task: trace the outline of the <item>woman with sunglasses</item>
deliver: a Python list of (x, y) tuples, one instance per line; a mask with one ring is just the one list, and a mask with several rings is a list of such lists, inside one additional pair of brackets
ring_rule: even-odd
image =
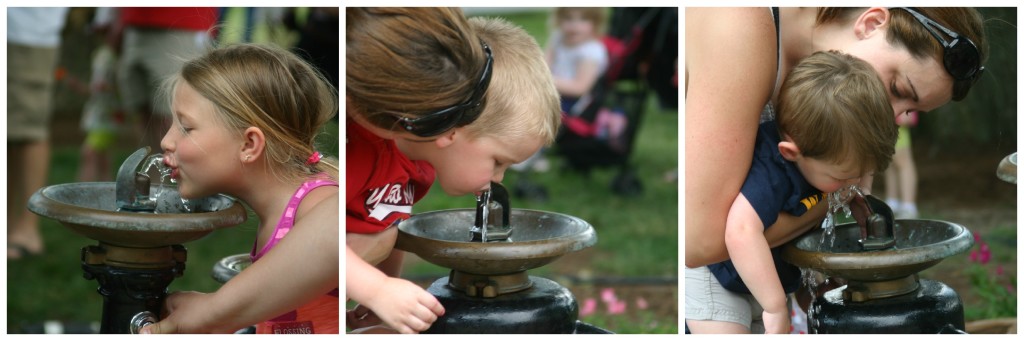
[[(817, 51), (838, 50), (867, 61), (877, 71), (887, 90), (895, 117), (915, 111), (930, 111), (954, 100), (961, 100), (983, 72), (987, 48), (980, 13), (969, 8), (786, 8), (769, 10), (765, 8), (687, 8), (686, 13), (686, 87), (685, 156), (686, 160), (685, 263), (687, 267), (697, 267), (729, 259), (723, 238), (726, 217), (751, 164), (755, 134), (761, 117), (770, 117), (778, 85), (798, 61)], [(818, 205), (802, 216), (795, 217), (782, 213), (772, 227), (764, 230), (771, 247), (781, 245), (819, 224), (825, 214), (826, 205)]]
[(346, 14), (346, 138), (346, 296), (360, 304), (347, 314), (348, 327), (363, 332), (389, 332), (380, 323), (402, 334), (424, 331), (445, 311), (437, 299), (415, 284), (398, 277), (403, 252), (392, 250), (397, 236), (396, 222), (409, 217), (414, 203), (421, 199), (436, 179), (446, 194), (454, 196), (472, 194), (489, 190), (491, 182), (500, 182), (507, 167), (523, 161), (553, 139), (561, 118), (557, 93), (538, 44), (524, 30), (501, 20), (476, 18), (467, 20), (459, 9), (435, 8), (348, 8)]

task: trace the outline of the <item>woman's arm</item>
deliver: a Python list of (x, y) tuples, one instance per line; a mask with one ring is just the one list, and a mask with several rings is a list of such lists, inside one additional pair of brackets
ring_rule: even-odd
[(333, 195), (318, 203), (296, 223), (286, 237), (258, 261), (241, 272), (212, 294), (186, 293), (172, 295), (166, 304), (169, 315), (163, 320), (146, 328), (150, 333), (175, 333), (230, 332), (279, 316), (339, 287), (338, 236), (339, 221), (338, 212), (338, 195)]
[(775, 30), (769, 10), (765, 8), (687, 8), (686, 13), (686, 42), (685, 153), (685, 263), (687, 267), (697, 267), (728, 259), (724, 238), (726, 219), (730, 208), (750, 167), (760, 113), (770, 97), (775, 81), (777, 62)]

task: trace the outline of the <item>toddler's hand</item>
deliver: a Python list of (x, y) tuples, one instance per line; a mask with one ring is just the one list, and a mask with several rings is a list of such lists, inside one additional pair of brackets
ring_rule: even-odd
[(380, 285), (376, 295), (367, 302), (362, 303), (369, 308), (385, 323), (401, 333), (405, 334), (416, 333), (428, 329), (433, 322), (445, 312), (439, 301), (433, 296), (418, 286), (406, 280), (388, 277)]
[(775, 313), (771, 313), (766, 310), (763, 312), (762, 317), (765, 328), (765, 334), (788, 334), (790, 331), (790, 326), (791, 320), (787, 309), (783, 309), (781, 312)]

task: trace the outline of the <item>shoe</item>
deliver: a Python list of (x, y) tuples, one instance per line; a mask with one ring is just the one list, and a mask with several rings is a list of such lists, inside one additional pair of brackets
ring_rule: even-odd
[(12, 260), (23, 259), (35, 256), (41, 255), (41, 252), (33, 252), (23, 245), (15, 243), (7, 243), (8, 256), (8, 260)]
[(911, 204), (902, 204), (899, 210), (894, 213), (896, 219), (918, 219), (919, 215), (915, 205)]
[(899, 211), (901, 207), (900, 203), (898, 200), (890, 198), (885, 201), (887, 205), (891, 208), (894, 213)]

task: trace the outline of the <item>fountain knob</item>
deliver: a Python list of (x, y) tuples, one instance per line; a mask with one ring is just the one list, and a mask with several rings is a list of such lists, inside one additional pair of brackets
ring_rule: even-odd
[(890, 207), (883, 201), (871, 195), (862, 196), (854, 195), (850, 203), (850, 209), (857, 223), (861, 228), (861, 243), (863, 250), (878, 250), (890, 248), (895, 246), (894, 231), (895, 220), (894, 215)]
[(139, 334), (142, 328), (149, 325), (158, 322), (155, 314), (149, 311), (142, 311), (133, 316), (130, 322), (130, 328), (131, 334)]

